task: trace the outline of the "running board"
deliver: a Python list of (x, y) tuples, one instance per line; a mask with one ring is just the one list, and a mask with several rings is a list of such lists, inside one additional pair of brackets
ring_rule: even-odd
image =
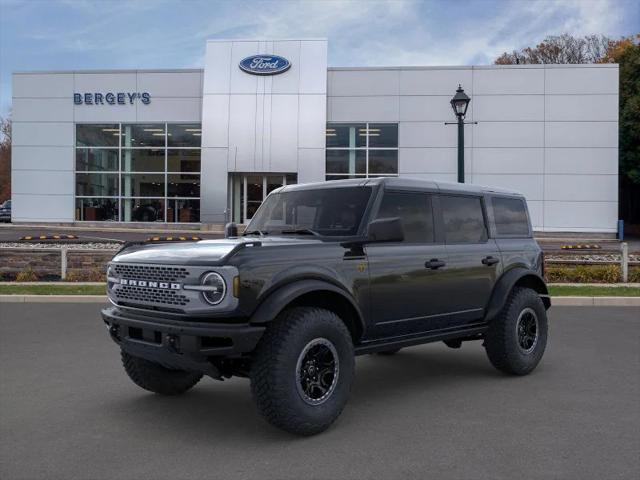
[(463, 338), (470, 341), (471, 337), (477, 336), (480, 340), (480, 335), (486, 332), (488, 325), (484, 323), (453, 330), (442, 331), (442, 330), (415, 335), (404, 337), (395, 337), (387, 339), (369, 341), (355, 346), (355, 354), (360, 355), (401, 348), (451, 339)]

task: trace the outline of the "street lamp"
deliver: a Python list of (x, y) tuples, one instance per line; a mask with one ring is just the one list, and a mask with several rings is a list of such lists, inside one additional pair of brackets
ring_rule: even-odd
[(457, 118), (458, 132), (458, 183), (465, 183), (464, 162), (464, 120), (470, 100), (470, 99), (465, 93), (460, 84), (459, 86), (450, 102), (453, 110)]

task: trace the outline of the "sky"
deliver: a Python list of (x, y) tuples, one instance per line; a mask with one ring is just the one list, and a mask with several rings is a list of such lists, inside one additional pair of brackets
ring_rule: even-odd
[(548, 35), (570, 33), (575, 35), (602, 34), (615, 38), (640, 32), (640, 2), (636, 0), (284, 0), (277, 1), (217, 0), (0, 0), (0, 115), (7, 116), (11, 105), (11, 73), (15, 71), (159, 68), (203, 68), (206, 38), (329, 38), (329, 66), (383, 66), (489, 64), (503, 52), (534, 45)]

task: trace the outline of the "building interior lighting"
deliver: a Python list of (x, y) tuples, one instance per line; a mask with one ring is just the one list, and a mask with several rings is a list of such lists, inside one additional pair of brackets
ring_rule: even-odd
[(148, 132), (164, 132), (164, 129), (154, 128), (144, 128), (143, 131)]

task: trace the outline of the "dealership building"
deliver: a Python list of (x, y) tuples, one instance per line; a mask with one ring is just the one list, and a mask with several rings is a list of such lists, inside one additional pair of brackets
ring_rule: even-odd
[(457, 180), (457, 128), (450, 101), (459, 84), (471, 99), (467, 112), (464, 138), (466, 182), (519, 190), (527, 197), (535, 231), (615, 233), (618, 219), (618, 66), (614, 64), (429, 67), (328, 67), (326, 39), (294, 40), (208, 40), (203, 69), (18, 72), (13, 74), (12, 213), (14, 222), (96, 223), (118, 225), (122, 222), (155, 222), (163, 224), (221, 224), (227, 221), (246, 222), (270, 191), (282, 185), (348, 178), (400, 176), (451, 181)]

